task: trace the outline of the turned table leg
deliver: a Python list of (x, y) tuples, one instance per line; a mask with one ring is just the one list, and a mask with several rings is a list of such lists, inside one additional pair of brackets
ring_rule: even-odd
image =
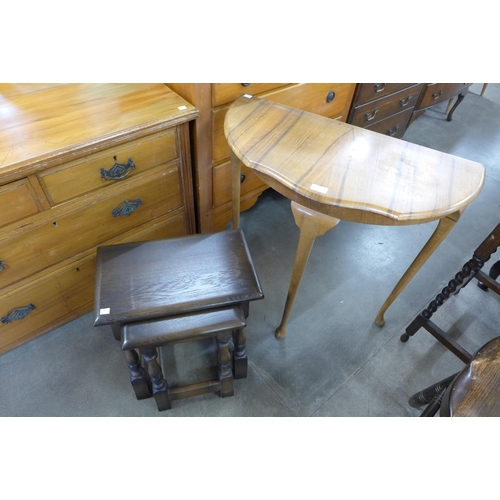
[(446, 237), (458, 220), (460, 216), (460, 212), (456, 212), (447, 216), (440, 220), (436, 229), (420, 252), (399, 281), (389, 296), (384, 303), (377, 315), (375, 321), (377, 325), (384, 326), (385, 322), (384, 317), (385, 312), (432, 254), (438, 247)]
[(148, 378), (140, 362), (139, 356), (134, 349), (124, 350), (125, 357), (130, 374), (130, 381), (135, 394), (138, 400), (146, 399), (151, 397), (151, 392)]
[(148, 371), (152, 384), (152, 391), (159, 411), (171, 409), (171, 404), (169, 395), (167, 382), (164, 378), (161, 367), (157, 360), (157, 349), (153, 347), (141, 347), (139, 352), (143, 355), (148, 367)]
[(232, 364), (232, 359), (229, 347), (229, 343), (231, 338), (232, 332), (228, 332), (220, 332), (216, 334), (216, 340), (218, 347), (218, 374), (220, 385), (220, 396), (225, 397), (234, 396), (234, 394)]
[(246, 352), (246, 336), (243, 328), (233, 330), (233, 341), (234, 345), (233, 358), (233, 370), (234, 378), (237, 379), (246, 378), (248, 369), (248, 360)]
[(284, 338), (286, 334), (286, 326), (293, 304), (303, 272), (307, 262), (314, 242), (317, 236), (321, 236), (340, 222), (340, 219), (334, 218), (292, 202), (291, 206), (295, 221), (300, 230), (299, 241), (290, 283), (284, 310), (281, 322), (275, 333), (276, 338)]

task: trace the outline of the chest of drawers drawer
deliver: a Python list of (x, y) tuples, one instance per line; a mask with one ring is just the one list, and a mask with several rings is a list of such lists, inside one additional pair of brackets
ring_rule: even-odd
[(126, 178), (131, 178), (154, 167), (164, 164), (179, 157), (176, 128), (166, 133), (147, 138), (143, 138), (124, 145), (107, 150), (97, 154), (92, 154), (85, 158), (81, 159), (48, 169), (38, 174), (39, 181), (51, 205), (53, 206), (103, 187), (109, 186)]
[(418, 84), (414, 83), (359, 83), (354, 97), (353, 104), (355, 106), (361, 105), (374, 100), (413, 86)]
[[(77, 258), (71, 260), (63, 265), (55, 266), (54, 270), (48, 275), (2, 294), (0, 290), (0, 354), (44, 332), (47, 328), (56, 326), (75, 316), (75, 311), (79, 314), (83, 314), (93, 309), (95, 269), (96, 270), (95, 251), (89, 250)], [(144, 241), (186, 235), (185, 212), (179, 211), (173, 214), (160, 217), (134, 231), (110, 240), (108, 244), (116, 244), (124, 242)]]
[(369, 126), (365, 127), (368, 130), (384, 134), (392, 137), (399, 138), (403, 136), (413, 112), (413, 108), (408, 110), (392, 115)]
[(461, 92), (466, 90), (471, 84), (469, 83), (431, 83), (426, 86), (418, 106), (419, 109), (423, 109), (447, 100)]
[(362, 127), (366, 127), (404, 110), (413, 108), (417, 102), (422, 88), (422, 83), (408, 88), (404, 89), (382, 98), (355, 107), (350, 116), (349, 122), (354, 125)]
[(37, 202), (37, 198), (29, 181), (26, 177), (22, 179), (0, 186), (0, 227), (12, 223), (39, 212), (40, 208)]
[(242, 95), (247, 93), (253, 95), (271, 91), (286, 85), (285, 83), (212, 83), (212, 106), (215, 107), (230, 103)]
[(73, 208), (53, 209), (38, 217), (24, 220), (22, 225), (15, 230), (10, 230), (4, 237), (0, 236), (0, 258), (4, 268), (0, 273), (0, 286), (3, 287), (44, 269), (72, 256), (104, 242), (135, 227), (182, 206), (182, 199), (180, 191), (178, 164), (174, 164), (168, 171), (160, 172), (153, 170), (142, 177), (128, 182), (124, 185), (104, 190), (94, 197), (85, 199), (83, 203), (75, 203)]

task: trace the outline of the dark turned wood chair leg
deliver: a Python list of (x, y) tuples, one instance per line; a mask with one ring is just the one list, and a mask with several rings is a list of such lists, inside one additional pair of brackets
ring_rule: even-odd
[[(493, 264), (489, 271), (488, 275), (492, 280), (496, 280), (500, 274), (500, 260), (497, 261), (497, 262)], [(484, 284), (480, 279), (478, 282), (478, 287), (482, 289), (484, 291), (488, 291), (489, 287)]]
[(143, 355), (148, 367), (148, 373), (152, 383), (153, 394), (159, 411), (171, 409), (171, 404), (168, 391), (168, 386), (160, 366), (156, 359), (158, 355), (156, 348), (144, 347), (146, 348), (140, 348), (140, 353)]
[(233, 358), (233, 370), (234, 378), (237, 379), (246, 378), (247, 374), (248, 360), (246, 352), (246, 338), (245, 334), (244, 329), (237, 329), (233, 331), (233, 341), (234, 345)]
[(443, 398), (447, 388), (443, 386), (438, 393), (436, 393), (434, 397), (429, 404), (424, 410), (419, 417), (434, 417), (438, 410), (440, 409)]
[[(482, 268), (496, 250), (500, 244), (500, 225), (499, 223), (475, 251), (471, 260), (469, 260), (448, 284), (436, 297), (410, 324), (400, 338), (401, 342), (407, 342), (422, 326), (440, 342), (464, 362), (468, 363), (472, 359), (472, 355), (455, 341), (452, 337), (442, 330), (434, 323), (431, 320), (432, 315), (438, 310), (451, 295), (456, 295), (474, 278), (484, 283), (487, 287), (500, 294), (500, 285), (493, 279), (481, 271)], [(500, 265), (498, 262), (493, 265), (493, 274), (500, 271)]]
[(234, 394), (232, 364), (232, 356), (229, 348), (229, 344), (231, 337), (231, 331), (228, 332), (221, 332), (216, 334), (216, 340), (218, 347), (218, 374), (220, 385), (220, 396), (225, 397), (234, 396)]
[[(436, 398), (436, 396), (442, 392), (441, 397), (446, 389), (456, 376), (456, 372), (455, 374), (448, 377), (416, 393), (408, 400), (408, 404), (414, 408), (419, 408), (425, 405), (428, 405), (433, 402)], [(439, 405), (436, 410), (439, 409)]]
[(138, 400), (146, 399), (151, 397), (151, 386), (147, 375), (141, 365), (139, 356), (135, 350), (132, 349), (124, 351), (125, 358), (130, 372), (130, 381), (133, 389)]

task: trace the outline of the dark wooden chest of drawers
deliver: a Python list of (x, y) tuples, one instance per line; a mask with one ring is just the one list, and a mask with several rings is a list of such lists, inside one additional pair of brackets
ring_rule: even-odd
[(349, 115), (348, 123), (398, 138), (402, 137), (409, 123), (414, 108), (419, 99), (423, 84), (413, 83), (358, 83)]

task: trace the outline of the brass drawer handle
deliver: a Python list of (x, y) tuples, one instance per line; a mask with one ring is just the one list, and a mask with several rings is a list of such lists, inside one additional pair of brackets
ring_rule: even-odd
[(395, 129), (390, 129), (390, 127), (387, 131), (387, 135), (392, 136), (394, 136), (397, 131), (400, 127), (401, 126), (397, 125), (393, 128)]
[(127, 177), (130, 173), (130, 172), (136, 168), (131, 158), (129, 158), (127, 163), (123, 164), (115, 163), (112, 168), (111, 167), (107, 172), (104, 168), (100, 168), (101, 176), (105, 180), (121, 180)]
[(139, 198), (135, 200), (125, 200), (117, 207), (112, 211), (113, 217), (123, 216), (127, 216), (134, 212), (138, 207), (142, 205), (142, 202)]
[(30, 312), (37, 307), (31, 303), (26, 306), (21, 307), (17, 307), (10, 310), (7, 315), (1, 318), (0, 321), (5, 324), (18, 320), (25, 318)]
[(332, 89), (327, 95), (326, 100), (327, 103), (331, 103), (334, 99), (336, 94), (335, 93)]
[(434, 93), (432, 95), (432, 99), (436, 100), (443, 94), (443, 90), (440, 90), (438, 94)]
[(0, 261), (0, 272), (5, 270), (6, 269), (5, 265), (3, 261)]
[(378, 93), (379, 93), (385, 90), (386, 84), (387, 83), (379, 84), (381, 83), (376, 83), (374, 86), (375, 92)]
[(365, 113), (365, 117), (367, 121), (370, 121), (374, 119), (376, 115), (379, 111), (378, 107), (373, 113), (373, 114), (368, 113), (370, 112)]
[(412, 98), (412, 95), (410, 95), (406, 100), (402, 98), (400, 99), (400, 103), (401, 107), (403, 107), (407, 106)]

